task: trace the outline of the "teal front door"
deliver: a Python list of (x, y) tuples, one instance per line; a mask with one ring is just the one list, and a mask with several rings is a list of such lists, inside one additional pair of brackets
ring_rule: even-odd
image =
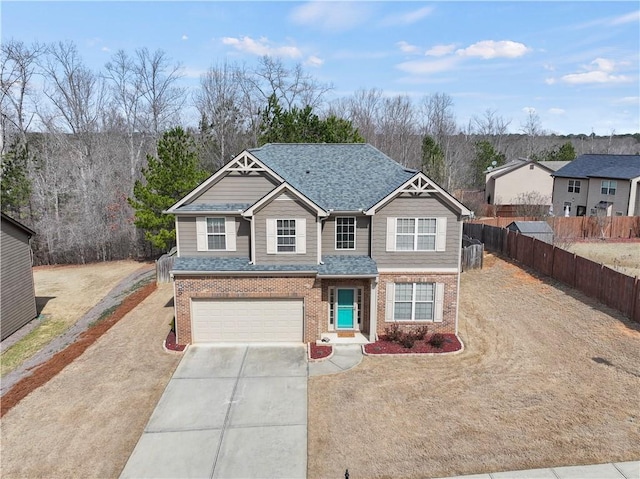
[(354, 304), (354, 289), (337, 289), (337, 329), (354, 329), (354, 321), (355, 317)]

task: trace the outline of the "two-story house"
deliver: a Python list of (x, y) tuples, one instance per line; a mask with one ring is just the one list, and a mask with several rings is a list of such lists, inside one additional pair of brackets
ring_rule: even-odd
[(421, 172), (407, 169), (368, 144), (269, 144), (244, 151), (166, 211), (175, 215), (178, 253), (172, 272), (175, 292), (176, 335), (179, 343), (272, 341), (309, 342), (340, 335), (373, 341), (394, 323), (405, 329), (427, 324), (431, 331), (457, 333), (457, 325), (462, 223), (471, 211)]
[(554, 173), (553, 198), (553, 208), (557, 215), (576, 216), (633, 216), (640, 215), (640, 155), (583, 154)]

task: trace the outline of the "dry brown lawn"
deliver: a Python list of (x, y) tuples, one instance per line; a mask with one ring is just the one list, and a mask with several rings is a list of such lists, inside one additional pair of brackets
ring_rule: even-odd
[(72, 477), (101, 478), (118, 477), (127, 460), (181, 356), (162, 351), (162, 342), (169, 330), (174, 311), (170, 301), (173, 294), (172, 285), (162, 285), (135, 309), (117, 323), (78, 358), (47, 383), (27, 396), (2, 418), (0, 469), (3, 478), (67, 478)]
[(594, 241), (592, 242), (583, 242), (570, 244), (567, 249), (573, 253), (587, 258), (599, 263), (602, 263), (611, 268), (618, 271), (631, 276), (640, 276), (640, 241), (634, 242), (610, 242)]
[(459, 330), (466, 347), (462, 354), (436, 357), (366, 357), (358, 367), (342, 374), (309, 378), (309, 478), (343, 477), (346, 468), (354, 478), (419, 478), (638, 459), (640, 455), (640, 327), (568, 288), (540, 280), (512, 264), (488, 255), (483, 270), (463, 273)]

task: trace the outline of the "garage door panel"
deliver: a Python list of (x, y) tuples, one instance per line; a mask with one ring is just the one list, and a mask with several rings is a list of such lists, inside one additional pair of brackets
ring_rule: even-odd
[(194, 343), (213, 342), (276, 342), (280, 341), (297, 342), (302, 341), (303, 327), (303, 300), (249, 299), (219, 300), (194, 300), (192, 302), (192, 334)]

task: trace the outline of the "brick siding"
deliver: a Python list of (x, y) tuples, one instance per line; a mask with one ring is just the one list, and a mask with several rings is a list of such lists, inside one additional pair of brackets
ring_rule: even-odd
[[(452, 333), (457, 333), (456, 326), (458, 283), (458, 274), (395, 274), (380, 274), (378, 290), (378, 300), (377, 333), (379, 337), (385, 335), (385, 329), (389, 327), (393, 324), (398, 324), (402, 330), (408, 331), (417, 327), (427, 325), (429, 332)], [(386, 287), (387, 283), (407, 283), (405, 282), (426, 283), (444, 283), (443, 322), (416, 322), (410, 321), (386, 322)]]

